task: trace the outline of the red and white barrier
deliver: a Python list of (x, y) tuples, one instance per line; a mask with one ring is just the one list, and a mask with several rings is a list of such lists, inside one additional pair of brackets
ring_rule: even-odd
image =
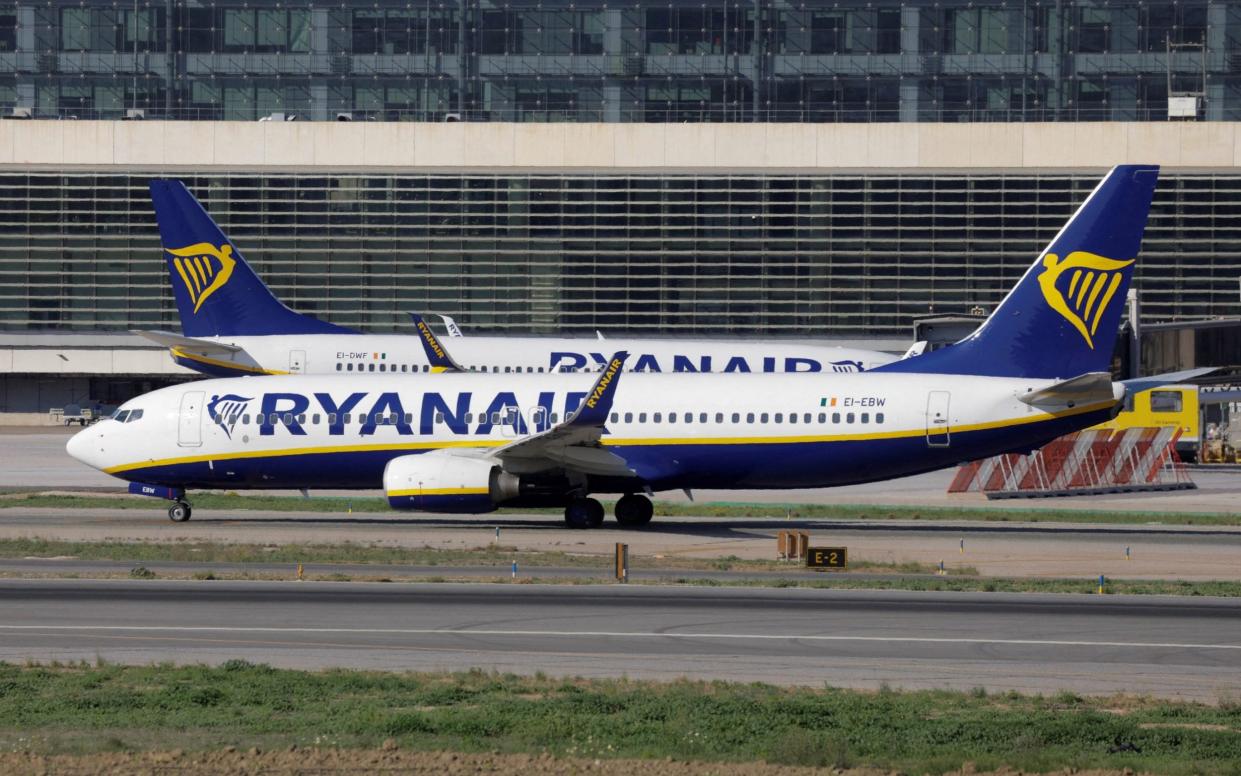
[(1007, 454), (962, 465), (948, 489), (950, 493), (981, 492), (992, 498), (1044, 497), (1156, 490), (1192, 489), (1196, 487), (1187, 468), (1176, 455), (1176, 442), (1180, 435), (1179, 427), (1117, 429), (1094, 429), (1073, 433), (1057, 439), (1028, 455)]

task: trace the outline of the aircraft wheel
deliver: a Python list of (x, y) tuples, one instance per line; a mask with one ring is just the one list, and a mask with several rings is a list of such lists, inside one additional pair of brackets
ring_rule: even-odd
[(192, 511), (190, 505), (185, 502), (179, 501), (169, 508), (168, 513), (170, 519), (175, 522), (185, 522), (190, 519)]
[(574, 528), (589, 529), (599, 527), (603, 522), (605, 514), (604, 508), (600, 502), (591, 498), (578, 498), (573, 500), (565, 507), (565, 521), (568, 526)]
[(642, 495), (636, 494), (628, 494), (619, 499), (615, 507), (615, 517), (620, 526), (626, 528), (635, 528), (648, 525), (653, 516), (653, 505), (650, 499)]

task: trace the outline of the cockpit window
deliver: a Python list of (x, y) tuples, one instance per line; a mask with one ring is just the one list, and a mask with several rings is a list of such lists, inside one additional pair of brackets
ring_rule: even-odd
[(128, 418), (122, 421), (127, 423), (136, 421), (142, 418), (143, 414), (143, 409), (135, 409), (129, 412)]
[(125, 410), (118, 410), (113, 414), (112, 418), (121, 423), (125, 422), (131, 411)]

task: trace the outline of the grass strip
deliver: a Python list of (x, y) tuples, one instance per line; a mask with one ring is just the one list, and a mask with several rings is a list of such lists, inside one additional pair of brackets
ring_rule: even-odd
[(971, 762), (978, 771), (1011, 767), (1026, 772), (1097, 768), (1178, 774), (1234, 774), (1241, 759), (1241, 704), (1226, 696), (1213, 705), (1131, 698), (1089, 699), (1067, 692), (1050, 697), (940, 691), (872, 693), (831, 689), (783, 688), (760, 684), (528, 678), (477, 671), (459, 674), (397, 674), (339, 670), (324, 672), (282, 670), (235, 660), (218, 667), (83, 665), (20, 666), (0, 663), (0, 749), (73, 754), (99, 751), (308, 746), (374, 749), (390, 739), (403, 749), (548, 753), (564, 757), (664, 759), (747, 763), (759, 760), (809, 766), (865, 766), (916, 773), (945, 773)]
[[(888, 505), (808, 504), (766, 504), (737, 502), (667, 503), (656, 500), (656, 516), (686, 517), (764, 518), (891, 520), (969, 520), (1003, 522), (1050, 522), (1110, 524), (1161, 523), (1176, 525), (1241, 525), (1241, 513), (1140, 512), (1052, 508), (940, 507)], [(210, 492), (190, 494), (195, 510), (254, 510), (349, 514), (354, 513), (393, 513), (384, 498), (368, 495), (348, 498), (280, 496)], [(27, 507), (79, 509), (88, 508), (141, 509), (159, 511), (162, 502), (148, 498), (133, 496), (58, 495), (10, 492), (0, 495), (0, 508)], [(499, 513), (559, 515), (561, 511), (550, 509), (499, 510)]]
[[(354, 544), (291, 544), (269, 545), (210, 542), (134, 542), (116, 541), (80, 542), (31, 538), (0, 538), (0, 558), (71, 558), (83, 560), (110, 560), (140, 563), (154, 561), (213, 563), (354, 563), (426, 566), (491, 566), (507, 569), (515, 559), (521, 567), (560, 567), (612, 569), (614, 561), (611, 555), (591, 555), (554, 551), (526, 550), (504, 545), (488, 544), (469, 549), (454, 549)], [(743, 558), (732, 555), (717, 558), (631, 556), (631, 568), (721, 571), (781, 571), (797, 574), (808, 573), (795, 563)], [(853, 570), (899, 574), (932, 574), (937, 566), (915, 562), (855, 561)], [(966, 566), (949, 569), (954, 575), (978, 575), (975, 568)]]

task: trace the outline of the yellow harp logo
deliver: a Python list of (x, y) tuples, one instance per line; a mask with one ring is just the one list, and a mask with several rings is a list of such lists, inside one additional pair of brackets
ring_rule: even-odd
[(1090, 348), (1094, 349), (1093, 339), (1103, 314), (1123, 280), (1123, 269), (1132, 264), (1134, 260), (1123, 261), (1111, 259), (1083, 251), (1074, 251), (1062, 260), (1055, 254), (1046, 254), (1043, 264), (1046, 269), (1037, 277), (1042, 293), (1049, 306), (1071, 323), (1083, 337)]
[(177, 249), (166, 250), (173, 257), (172, 262), (194, 305), (194, 313), (197, 313), (204, 301), (214, 292), (225, 285), (230, 277), (236, 262), (232, 255), (232, 246), (227, 243), (218, 247), (204, 242)]

